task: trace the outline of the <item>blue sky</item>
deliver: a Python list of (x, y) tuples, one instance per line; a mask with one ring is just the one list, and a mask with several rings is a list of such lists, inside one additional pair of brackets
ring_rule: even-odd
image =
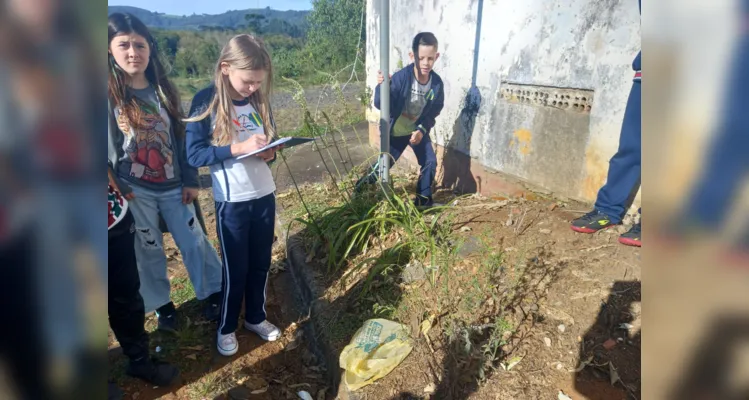
[(205, 0), (109, 0), (107, 5), (123, 5), (137, 7), (157, 12), (178, 15), (189, 15), (193, 13), (200, 14), (219, 14), (231, 10), (240, 10), (252, 8), (264, 8), (268, 6), (277, 10), (307, 10), (311, 9), (312, 0), (217, 0), (213, 1)]

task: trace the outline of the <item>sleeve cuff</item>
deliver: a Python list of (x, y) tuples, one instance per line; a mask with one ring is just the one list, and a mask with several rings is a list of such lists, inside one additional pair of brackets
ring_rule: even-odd
[(231, 145), (227, 145), (225, 146), (217, 147), (216, 150), (216, 156), (222, 161), (227, 159), (232, 158), (231, 147)]

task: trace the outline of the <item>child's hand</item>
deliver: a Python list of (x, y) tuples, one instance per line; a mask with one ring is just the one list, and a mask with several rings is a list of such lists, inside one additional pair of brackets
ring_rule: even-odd
[(419, 130), (414, 130), (416, 131), (413, 131), (411, 136), (410, 143), (413, 145), (417, 145), (422, 141), (423, 137), (423, 133)]
[[(123, 193), (116, 182), (116, 180), (110, 170), (108, 170), (108, 176), (109, 184), (117, 191), (121, 194)], [(129, 201), (134, 199), (135, 197), (134, 193), (131, 192), (127, 194), (123, 194), (124, 198)]]
[(231, 145), (231, 149), (232, 155), (236, 156), (244, 154), (248, 154), (253, 152), (266, 146), (267, 144), (267, 140), (265, 136), (260, 134), (256, 134), (251, 136), (246, 140), (242, 142), (233, 144)]
[(183, 186), (182, 196), (182, 200), (183, 204), (191, 204), (194, 200), (198, 198), (199, 190), (198, 188), (184, 187)]
[[(384, 81), (384, 77), (381, 70), (378, 70), (378, 84), (382, 84)], [(390, 80), (392, 78), (392, 74), (390, 74), (389, 76)]]
[(275, 155), (277, 151), (283, 149), (284, 145), (279, 145), (279, 146), (269, 149), (261, 153), (257, 154), (257, 156), (261, 158), (263, 161), (268, 162), (272, 161), (275, 157)]

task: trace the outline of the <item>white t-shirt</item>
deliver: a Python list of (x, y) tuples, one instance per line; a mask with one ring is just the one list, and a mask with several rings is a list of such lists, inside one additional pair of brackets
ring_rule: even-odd
[[(264, 197), (275, 192), (276, 188), (271, 171), (267, 163), (255, 155), (238, 160), (234, 158), (228, 159), (219, 164), (210, 165), (213, 182), (214, 199), (217, 201), (240, 202), (252, 200)], [(262, 119), (259, 114), (251, 104), (244, 105), (234, 105), (234, 117), (232, 121), (237, 134), (233, 143), (238, 143), (246, 140), (256, 134), (265, 135)]]

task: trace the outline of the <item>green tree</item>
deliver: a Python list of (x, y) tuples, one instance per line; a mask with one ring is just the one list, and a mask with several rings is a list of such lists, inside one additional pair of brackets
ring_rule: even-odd
[(359, 50), (364, 48), (364, 33), (361, 27), (362, 12), (365, 6), (365, 0), (313, 0), (313, 8), (308, 17), (307, 47), (306, 53), (313, 63), (315, 68), (337, 70), (353, 62)]
[(263, 25), (265, 21), (265, 16), (260, 14), (248, 14), (244, 16), (246, 21), (247, 21), (249, 29), (256, 34), (260, 35), (263, 31)]
[(194, 52), (185, 48), (180, 48), (177, 53), (175, 57), (174, 65), (174, 69), (175, 73), (182, 77), (189, 77), (196, 76), (198, 72), (198, 68), (195, 62)]

